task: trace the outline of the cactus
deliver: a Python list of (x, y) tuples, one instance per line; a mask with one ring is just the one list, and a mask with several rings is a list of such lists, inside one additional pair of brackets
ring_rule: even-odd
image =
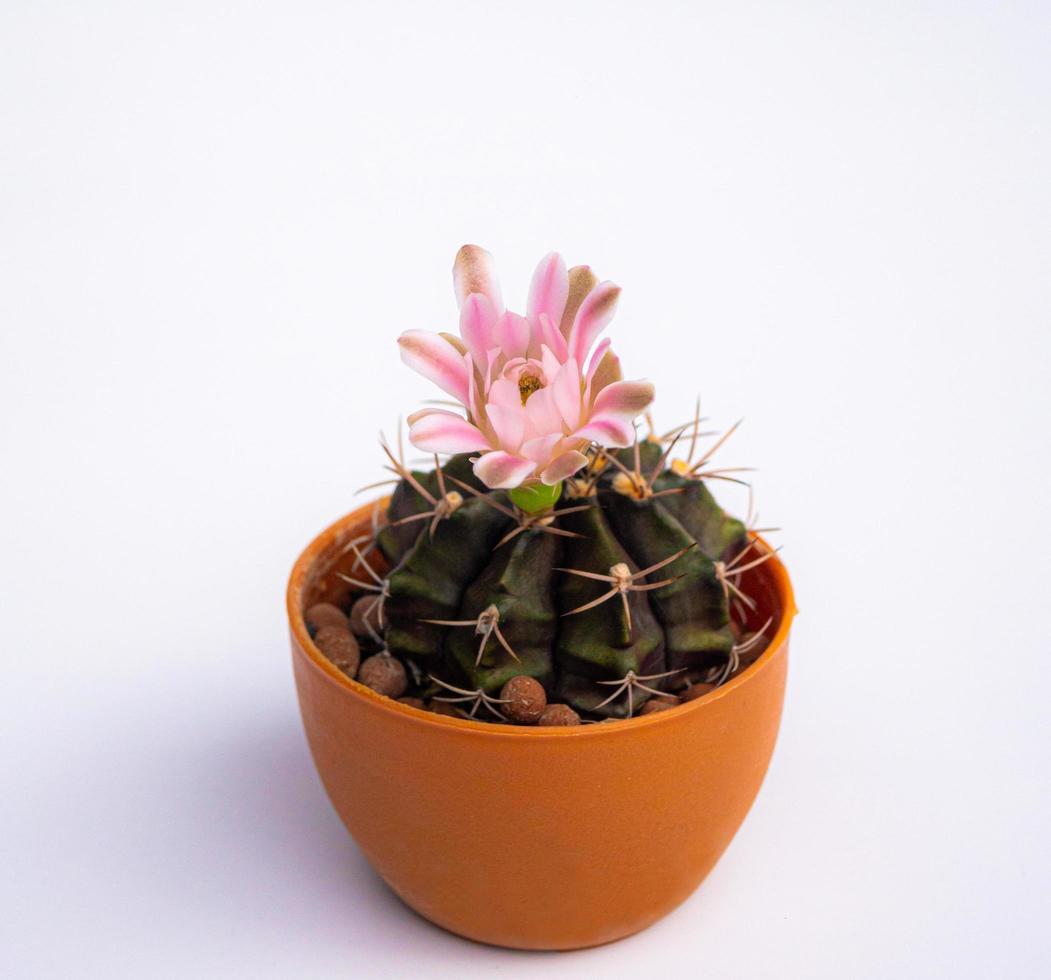
[[(367, 538), (351, 544), (358, 556), (349, 583), (373, 596), (367, 612), (355, 604), (352, 620), (367, 629), (366, 643), (407, 666), (413, 681), (411, 694), (473, 717), (543, 720), (544, 695), (559, 702), (551, 724), (571, 724), (576, 711), (591, 721), (632, 716), (680, 699), (669, 689), (722, 683), (761, 649), (764, 633), (740, 635), (755, 602), (741, 589), (741, 576), (773, 554), (718, 505), (705, 483), (712, 479), (738, 479), (708, 463), (736, 425), (696, 460), (700, 416), (667, 437), (639, 440), (635, 420), (653, 401), (652, 384), (622, 380), (619, 361), (599, 335), (612, 316), (620, 289), (581, 267), (568, 270), (555, 253), (544, 259), (535, 273), (525, 317), (505, 311), (487, 252), (466, 245), (457, 256), (453, 279), (461, 309), (460, 336), (409, 331), (398, 340), (404, 361), (437, 384), (465, 410), (463, 416), (442, 408), (426, 408), (409, 417), (409, 441), (435, 459), (433, 468), (409, 469), (399, 442), (397, 454), (382, 441), (395, 484), (385, 515)], [(685, 459), (668, 460), (683, 438), (689, 441)], [(369, 553), (378, 553), (388, 571), (376, 572)]]
[[(726, 665), (734, 648), (729, 595), (715, 570), (741, 553), (747, 539), (744, 525), (723, 513), (701, 481), (667, 466), (660, 444), (650, 440), (638, 445), (639, 465), (632, 467), (632, 451), (610, 454), (595, 450), (583, 475), (568, 482), (562, 502), (537, 516), (516, 508), (505, 491), (483, 489), (470, 479), (470, 454), (458, 454), (430, 471), (408, 471), (398, 462), (394, 468), (403, 474), (390, 500), (387, 523), (377, 534), (378, 549), (393, 566), (384, 579), (383, 645), (394, 655), (415, 664), (438, 685), (455, 691), (481, 692), (496, 705), (505, 682), (522, 674), (539, 680), (551, 698), (589, 715), (618, 718), (632, 716), (650, 698), (666, 696), (669, 679)], [(721, 549), (708, 553), (712, 541)]]

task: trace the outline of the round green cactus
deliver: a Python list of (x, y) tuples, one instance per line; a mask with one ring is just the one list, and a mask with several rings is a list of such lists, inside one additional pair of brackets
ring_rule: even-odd
[(534, 677), (552, 698), (596, 717), (630, 717), (650, 698), (665, 695), (669, 677), (729, 663), (734, 649), (730, 604), (735, 590), (732, 562), (748, 545), (746, 527), (721, 509), (696, 473), (684, 466), (666, 467), (668, 452), (653, 439), (626, 450), (594, 453), (587, 468), (565, 483), (560, 499), (553, 493), (546, 509), (517, 506), (513, 494), (486, 489), (474, 476), (468, 454), (454, 456), (430, 471), (408, 471), (389, 456), (400, 477), (374, 544), (391, 568), (382, 583), (381, 639), (391, 653), (416, 666), (433, 694), (444, 688), (493, 706), (503, 685), (516, 674)]

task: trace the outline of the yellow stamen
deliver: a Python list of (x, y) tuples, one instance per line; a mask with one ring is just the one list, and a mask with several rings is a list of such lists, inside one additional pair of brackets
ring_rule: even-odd
[(520, 377), (518, 385), (523, 406), (525, 405), (530, 395), (543, 387), (539, 378), (534, 375), (524, 375)]

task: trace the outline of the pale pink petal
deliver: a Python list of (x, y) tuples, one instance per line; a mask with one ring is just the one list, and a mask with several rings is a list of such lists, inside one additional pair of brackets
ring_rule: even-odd
[(500, 378), (492, 383), (487, 398), (487, 404), (502, 406), (508, 408), (522, 408), (520, 389), (516, 383), (505, 378)]
[(531, 328), (526, 318), (508, 311), (501, 315), (492, 329), (493, 343), (498, 344), (508, 359), (524, 357), (529, 347), (531, 334)]
[(562, 434), (558, 432), (532, 439), (522, 444), (520, 451), (520, 455), (531, 460), (538, 465), (546, 466), (556, 454), (556, 450), (562, 440)]
[(599, 367), (610, 348), (611, 342), (610, 338), (604, 338), (593, 351), (586, 374), (583, 396), (583, 402), (589, 409), (593, 402), (594, 396), (601, 387), (593, 384), (597, 372)]
[[(623, 379), (620, 360), (612, 350), (607, 348), (598, 362), (593, 368), (589, 369), (590, 375), (587, 385), (584, 399), (585, 405), (591, 406), (597, 394), (607, 386)], [(601, 343), (598, 349), (602, 349)]]
[(499, 450), (483, 454), (474, 464), (474, 474), (491, 489), (511, 489), (520, 485), (533, 474), (535, 467), (534, 463), (521, 457)]
[(485, 374), (486, 391), (493, 381), (501, 376), (507, 363), (504, 351), (499, 347), (495, 347), (490, 349), (487, 353), (488, 368)]
[(586, 382), (590, 384), (599, 365), (602, 359), (611, 346), (611, 342), (610, 338), (604, 338), (595, 349), (591, 356), (586, 373)]
[(571, 476), (588, 463), (588, 457), (578, 451), (572, 450), (557, 457), (541, 472), (540, 478), (543, 483), (552, 486)]
[(537, 324), (541, 315), (546, 315), (555, 327), (560, 323), (566, 303), (569, 287), (568, 273), (564, 261), (558, 253), (552, 252), (540, 262), (533, 276), (527, 303), (527, 316), (532, 323)]
[(403, 362), (465, 405), (469, 405), (469, 374), (461, 354), (450, 344), (438, 335), (418, 330), (411, 330), (403, 333), (397, 340)]
[(481, 420), (483, 424), (479, 426), (488, 440), (492, 437), (492, 432), (486, 421), (484, 413), (484, 392), (478, 384), (478, 372), (475, 370), (472, 357), (469, 352), (463, 355), (465, 369), (468, 375), (468, 396), (469, 400), (467, 404), (468, 416), (477, 420)]
[(581, 410), (581, 380), (577, 362), (571, 358), (562, 366), (550, 387), (555, 405), (564, 423), (571, 430), (579, 426)]
[(477, 292), (487, 297), (498, 314), (503, 312), (503, 302), (492, 256), (485, 250), (475, 245), (464, 245), (458, 252), (454, 261), (453, 273), (454, 287), (458, 305), (462, 307), (468, 296)]
[(568, 355), (568, 346), (566, 340), (547, 314), (541, 314), (539, 318), (538, 331), (541, 345), (549, 348), (560, 363), (564, 362)]
[(465, 352), (462, 356), (464, 367), (468, 377), (468, 400), (467, 405), (469, 413), (474, 413), (477, 407), (476, 402), (478, 395), (478, 390), (476, 372), (472, 357), (469, 352)]
[(407, 423), (410, 427), (418, 420), (430, 415), (437, 414), (455, 414), (442, 409), (431, 407), (427, 407), (412, 413), (407, 417)]
[(591, 346), (613, 317), (621, 288), (610, 282), (603, 282), (596, 287), (586, 296), (574, 320), (569, 339), (569, 355), (575, 358), (579, 364), (584, 363)]
[(545, 379), (549, 382), (553, 380), (561, 369), (562, 363), (551, 350), (548, 346), (544, 345), (541, 348), (541, 365)]
[(517, 452), (522, 441), (525, 429), (525, 414), (519, 398), (516, 404), (508, 406), (496, 404), (491, 401), (487, 404), (486, 413), (498, 440), (500, 447), (511, 452)]
[(467, 348), (462, 339), (458, 336), (447, 332), (441, 331), (438, 335), (450, 344), (461, 354), (467, 353)]
[(560, 437), (563, 433), (561, 417), (555, 404), (550, 387), (534, 391), (528, 398), (525, 404), (525, 409), (527, 420), (527, 437), (535, 437), (557, 432)]
[(425, 452), (450, 453), (461, 453), (490, 448), (489, 444), (479, 429), (462, 418), (450, 412), (432, 411), (425, 415), (416, 413), (409, 429), (409, 439), (413, 446)]
[(585, 298), (598, 283), (598, 279), (588, 266), (576, 266), (568, 270), (569, 291), (560, 325), (560, 332), (568, 339), (575, 317)]
[(572, 433), (572, 438), (586, 439), (608, 448), (622, 448), (634, 444), (635, 434), (634, 426), (629, 423), (613, 417), (606, 416), (590, 420), (585, 426)]
[(488, 369), (488, 350), (494, 346), (493, 328), (497, 318), (491, 302), (487, 297), (479, 293), (473, 293), (466, 298), (461, 308), (460, 325), (460, 334), (467, 349), (471, 354), (477, 367), (483, 372)]
[(602, 417), (615, 417), (625, 421), (630, 421), (647, 409), (652, 402), (655, 394), (654, 386), (650, 382), (634, 381), (619, 381), (608, 385), (599, 392), (595, 400), (591, 415), (592, 420)]
[(540, 359), (541, 346), (540, 331), (538, 325), (536, 329), (531, 329), (530, 339), (525, 356), (527, 359), (536, 360)]

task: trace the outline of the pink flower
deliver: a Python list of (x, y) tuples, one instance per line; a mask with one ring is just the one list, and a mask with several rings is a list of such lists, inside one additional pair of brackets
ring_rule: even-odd
[(568, 270), (557, 252), (544, 257), (533, 276), (525, 317), (505, 310), (489, 252), (468, 244), (458, 252), (454, 265), (454, 285), (460, 308), (460, 336), (409, 330), (397, 340), (404, 363), (435, 383), (465, 408), (466, 417), (437, 407), (420, 410), (409, 417), (409, 439), (419, 450), (441, 453), (479, 452), (474, 473), (490, 488), (512, 488), (538, 480), (551, 487), (580, 470), (587, 462), (584, 452), (592, 442), (609, 448), (630, 446), (634, 440), (633, 420), (649, 406), (655, 394), (651, 383), (622, 380), (619, 363), (606, 338), (591, 349), (613, 316), (620, 290), (610, 282), (599, 283), (586, 265)]

